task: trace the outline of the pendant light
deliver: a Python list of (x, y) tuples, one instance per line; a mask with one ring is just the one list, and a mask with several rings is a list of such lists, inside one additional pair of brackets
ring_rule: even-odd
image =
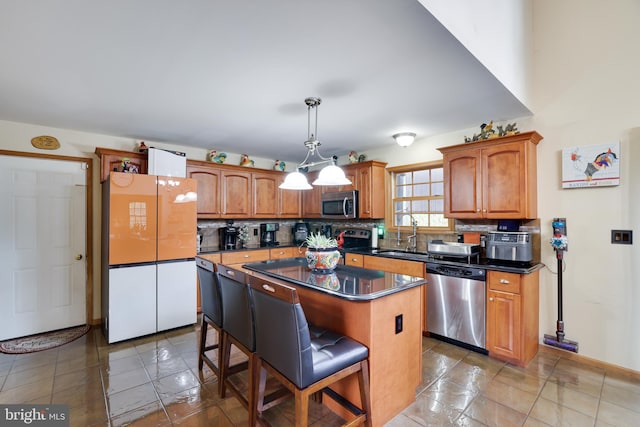
[[(309, 184), (305, 175), (299, 171), (312, 166), (327, 164), (320, 172), (317, 179), (313, 181), (313, 185), (326, 186), (351, 185), (352, 183), (345, 175), (343, 170), (336, 165), (337, 161), (337, 155), (327, 159), (319, 153), (318, 148), (321, 144), (317, 137), (317, 121), (318, 107), (321, 102), (320, 98), (310, 97), (305, 99), (308, 111), (308, 137), (304, 144), (308, 151), (303, 162), (298, 165), (295, 172), (289, 173), (279, 188), (293, 190), (307, 190), (313, 188)], [(311, 126), (312, 110), (315, 112), (315, 117), (313, 131)], [(318, 157), (321, 160), (310, 161), (314, 156)]]

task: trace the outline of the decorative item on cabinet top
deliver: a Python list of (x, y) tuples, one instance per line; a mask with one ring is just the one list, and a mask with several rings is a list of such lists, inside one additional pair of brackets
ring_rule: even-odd
[(242, 154), (241, 156), (240, 165), (243, 166), (253, 167), (255, 166), (255, 162), (249, 158), (250, 157), (246, 154)]
[(367, 155), (363, 154), (358, 155), (356, 151), (350, 151), (348, 157), (350, 163), (360, 163), (366, 161), (366, 156)]
[(465, 142), (475, 142), (477, 141), (491, 139), (504, 136), (509, 136), (514, 135), (519, 133), (515, 122), (504, 126), (502, 125), (496, 125), (497, 133), (493, 126), (493, 122), (492, 120), (487, 124), (484, 123), (480, 125), (480, 134), (475, 134), (471, 137), (464, 136)]
[(210, 150), (208, 155), (208, 159), (209, 161), (221, 164), (225, 162), (227, 157), (227, 154), (223, 152), (217, 154), (217, 150)]
[(286, 169), (286, 163), (283, 161), (279, 160), (275, 160), (274, 166), (273, 169), (277, 171), (283, 171), (283, 173)]

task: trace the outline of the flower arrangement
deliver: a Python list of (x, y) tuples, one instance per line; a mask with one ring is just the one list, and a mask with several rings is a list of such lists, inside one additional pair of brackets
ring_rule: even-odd
[(318, 233), (311, 233), (305, 241), (307, 247), (312, 248), (338, 248), (338, 243), (336, 239), (331, 237), (328, 237), (322, 234)]
[(249, 233), (249, 229), (247, 225), (243, 225), (239, 227), (238, 234), (238, 238), (239, 238), (241, 242), (245, 243), (249, 241), (250, 239)]

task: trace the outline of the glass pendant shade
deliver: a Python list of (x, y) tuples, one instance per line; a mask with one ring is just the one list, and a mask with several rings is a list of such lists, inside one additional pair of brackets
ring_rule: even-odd
[(352, 183), (345, 175), (343, 170), (337, 166), (332, 164), (322, 169), (319, 174), (317, 179), (313, 183), (313, 185), (333, 186), (344, 185), (351, 185)]
[(279, 187), (280, 189), (293, 190), (308, 190), (313, 188), (308, 182), (306, 176), (299, 171), (295, 171), (290, 173), (286, 176), (284, 181)]

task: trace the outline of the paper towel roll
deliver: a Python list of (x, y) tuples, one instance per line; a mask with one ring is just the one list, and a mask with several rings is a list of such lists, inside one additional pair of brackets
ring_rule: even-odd
[(371, 231), (371, 247), (375, 249), (376, 248), (378, 248), (378, 234), (377, 227), (373, 227)]

